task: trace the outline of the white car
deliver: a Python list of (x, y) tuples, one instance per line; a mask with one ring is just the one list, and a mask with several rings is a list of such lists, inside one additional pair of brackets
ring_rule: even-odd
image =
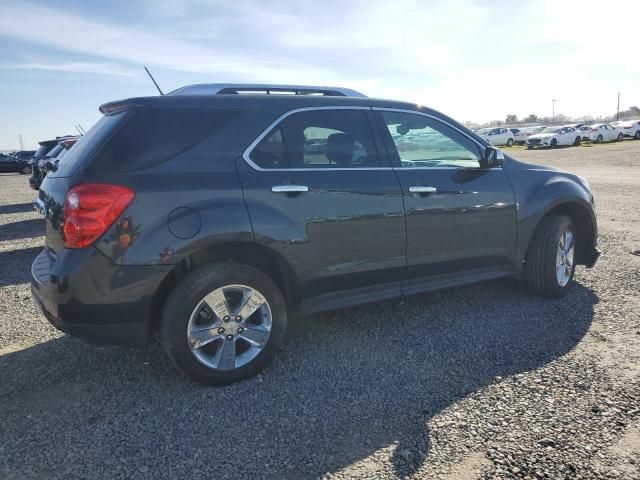
[(511, 147), (514, 142), (514, 135), (509, 129), (502, 127), (496, 127), (494, 128), (488, 128), (480, 129), (477, 134), (495, 146), (504, 145)]
[(526, 142), (526, 146), (530, 149), (536, 147), (546, 147), (555, 148), (556, 146), (567, 145), (580, 145), (582, 138), (582, 133), (578, 130), (570, 126), (565, 126), (559, 127), (546, 127), (538, 133), (529, 136)]
[(514, 143), (519, 144), (524, 144), (527, 138), (524, 129), (516, 128), (517, 127), (512, 127), (508, 129), (513, 133), (514, 137)]
[(605, 141), (622, 141), (624, 136), (622, 130), (613, 126), (609, 124), (593, 124), (589, 133), (589, 141), (597, 143), (601, 143)]
[(635, 138), (635, 139), (640, 140), (640, 120), (631, 120), (624, 123), (619, 127), (622, 131), (623, 135)]

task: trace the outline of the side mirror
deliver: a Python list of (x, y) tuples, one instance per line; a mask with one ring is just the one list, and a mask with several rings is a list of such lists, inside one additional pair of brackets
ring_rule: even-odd
[(503, 164), (504, 157), (504, 153), (500, 150), (492, 146), (487, 146), (484, 151), (481, 166), (484, 168), (491, 168), (499, 166)]

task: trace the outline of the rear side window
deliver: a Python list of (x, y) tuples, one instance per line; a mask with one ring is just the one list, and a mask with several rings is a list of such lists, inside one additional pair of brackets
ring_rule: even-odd
[(381, 165), (365, 112), (361, 110), (341, 110), (315, 110), (296, 113), (287, 117), (264, 138), (251, 152), (250, 157), (255, 164), (264, 169), (285, 168), (324, 168), (328, 169), (351, 168), (375, 168)]
[(100, 151), (92, 164), (94, 171), (119, 171), (145, 168), (165, 161), (189, 149), (215, 133), (233, 119), (241, 111), (237, 109), (191, 108), (141, 108), (131, 113), (124, 123)]
[(41, 158), (45, 156), (47, 152), (51, 150), (55, 145), (56, 144), (45, 144), (47, 145), (43, 145), (39, 146), (34, 155), (35, 158)]

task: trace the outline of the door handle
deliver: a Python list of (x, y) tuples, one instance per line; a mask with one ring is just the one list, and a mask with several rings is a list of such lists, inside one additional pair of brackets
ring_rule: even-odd
[(271, 187), (271, 191), (275, 193), (295, 193), (308, 192), (308, 187), (304, 185), (288, 184), (282, 185), (276, 185)]
[(428, 186), (412, 186), (410, 187), (409, 188), (409, 192), (412, 193), (434, 193), (438, 192), (436, 187)]

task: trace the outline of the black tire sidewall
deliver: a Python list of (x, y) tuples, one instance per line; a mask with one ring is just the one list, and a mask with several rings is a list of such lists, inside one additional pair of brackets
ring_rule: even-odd
[[(228, 384), (252, 377), (268, 365), (282, 345), (287, 323), (287, 310), (285, 302), (278, 288), (270, 278), (255, 268), (232, 262), (224, 262), (207, 265), (196, 270), (183, 279), (169, 296), (163, 312), (161, 328), (161, 339), (166, 352), (179, 369), (198, 382), (210, 385), (221, 385)], [(263, 295), (269, 304), (272, 316), (272, 328), (270, 337), (264, 349), (249, 363), (231, 371), (218, 371), (211, 369), (200, 363), (192, 353), (187, 342), (187, 327), (190, 316), (197, 304), (209, 293), (217, 288), (233, 284), (241, 284), (254, 288)]]
[[(536, 250), (535, 256), (528, 255), (527, 264), (527, 282), (534, 293), (549, 298), (559, 298), (567, 294), (573, 285), (576, 264), (575, 255), (579, 240), (574, 223), (568, 216), (550, 216), (543, 219), (534, 237), (531, 248)], [(558, 243), (561, 235), (567, 227), (571, 230), (574, 238), (574, 261), (569, 280), (565, 286), (561, 286), (558, 282), (556, 274), (556, 259)]]

